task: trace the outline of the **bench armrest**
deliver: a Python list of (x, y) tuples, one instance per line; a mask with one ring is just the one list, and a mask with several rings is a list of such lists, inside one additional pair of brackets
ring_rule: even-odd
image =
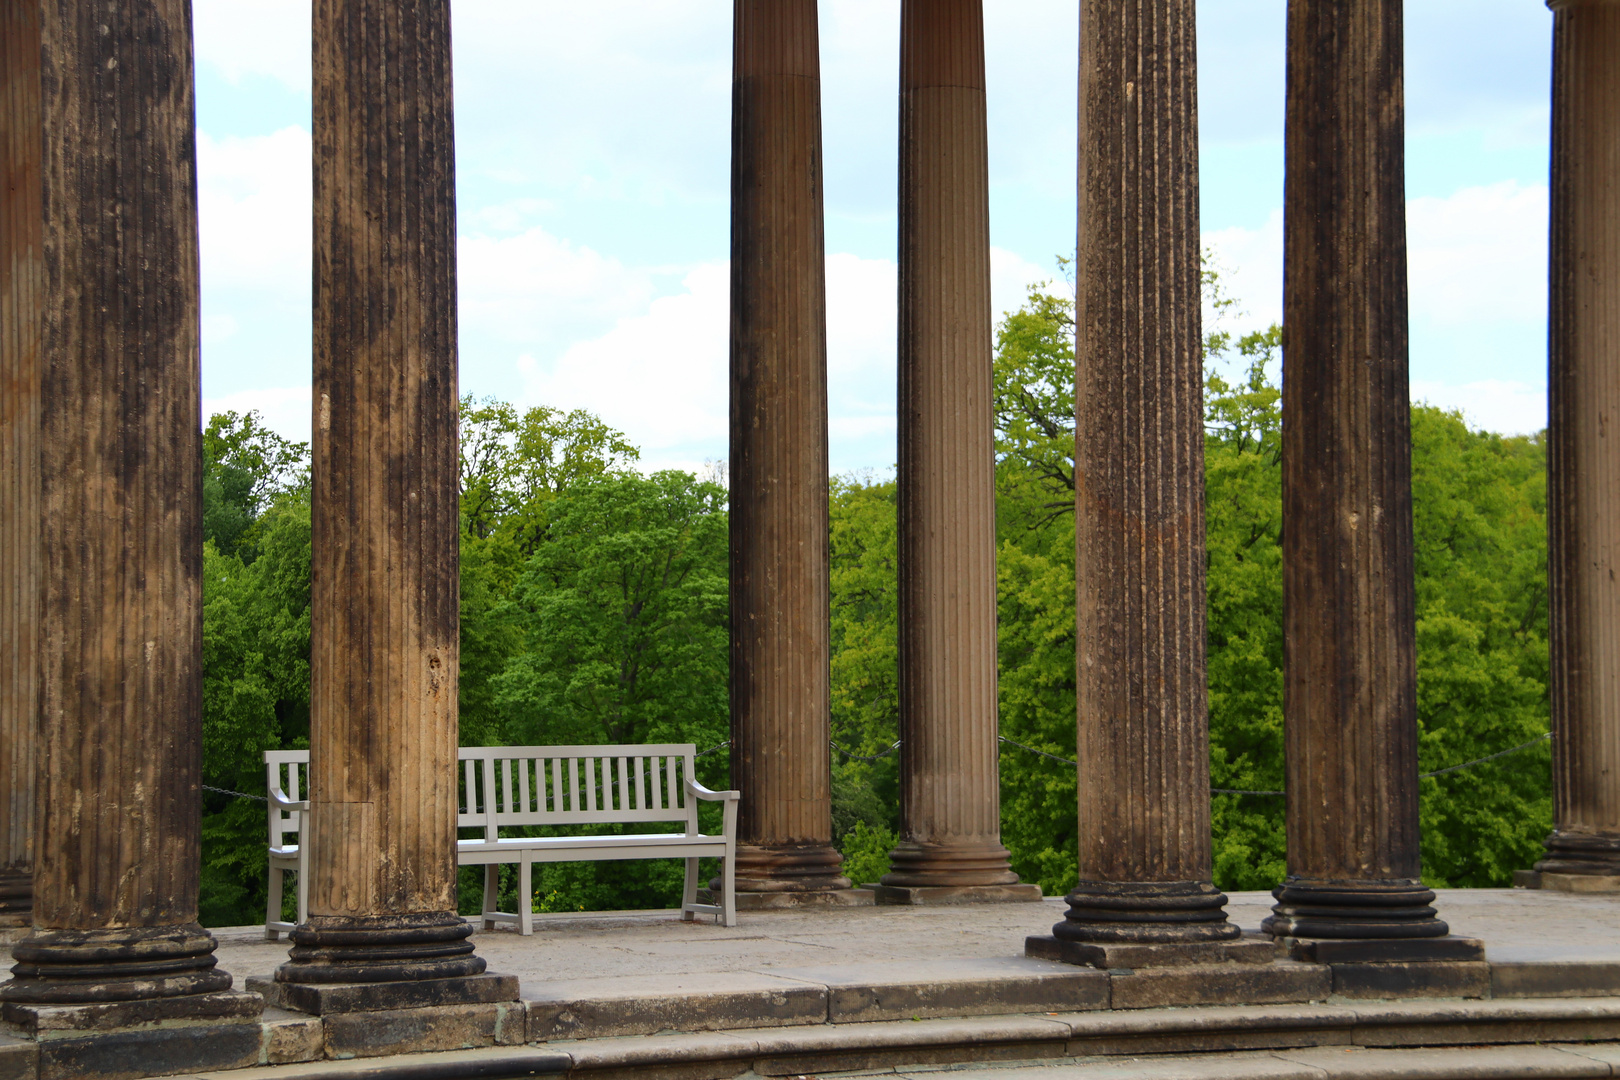
[(690, 779), (685, 779), (685, 789), (688, 794), (705, 801), (720, 801), (735, 802), (740, 799), (740, 790), (714, 791)]
[(270, 804), (284, 810), (295, 811), (306, 811), (310, 808), (308, 799), (292, 801), (281, 788), (272, 788), (269, 792), (268, 800)]

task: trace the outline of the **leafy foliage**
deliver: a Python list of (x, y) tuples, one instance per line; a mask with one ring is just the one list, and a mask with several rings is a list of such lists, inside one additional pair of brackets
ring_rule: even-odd
[[(461, 404), (461, 738), (467, 744), (698, 742), (703, 782), (726, 787), (728, 647), (726, 490), (682, 471), (641, 474), (629, 440), (590, 414), (467, 399)], [(1001, 734), (1001, 791), (1004, 837), (1020, 876), (1057, 895), (1076, 879), (1076, 770), (1057, 761), (1075, 755), (1074, 359), (1072, 301), (1044, 284), (999, 325), (994, 359)], [(1471, 431), (1460, 416), (1420, 404), (1412, 408), (1421, 768), (1432, 771), (1521, 744), (1548, 730), (1544, 440)], [(263, 791), (262, 748), (307, 746), (310, 530), (307, 447), (277, 438), (256, 414), (214, 416), (205, 434), (204, 783), (235, 791)], [(1209, 697), (1212, 783), (1223, 790), (1272, 791), (1283, 787), (1282, 642), (1280, 327), (1231, 332), (1237, 309), (1215, 273), (1206, 271), (1205, 399)], [(832, 734), (847, 753), (834, 754), (834, 827), (854, 879), (881, 877), (898, 833), (897, 685), (897, 487), (893, 476), (866, 473), (830, 479)], [(1534, 859), (1551, 819), (1549, 748), (1545, 745), (1422, 783), (1425, 879), (1436, 885), (1499, 886)], [(211, 924), (256, 922), (264, 902), (264, 804), (207, 793), (204, 818), (203, 919)], [(1225, 889), (1271, 888), (1285, 874), (1284, 800), (1270, 795), (1217, 794), (1211, 800), (1216, 882)], [(678, 897), (681, 865), (670, 862), (548, 865), (537, 874), (537, 905), (547, 911), (666, 906)], [(484, 875), (471, 868), (462, 874), (462, 911), (478, 911)], [(519, 903), (510, 867), (498, 877), (504, 911)]]

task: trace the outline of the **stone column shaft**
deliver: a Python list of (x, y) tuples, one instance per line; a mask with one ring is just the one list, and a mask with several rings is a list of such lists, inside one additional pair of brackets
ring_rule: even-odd
[(1555, 0), (1551, 215), (1549, 423), (1549, 530), (1551, 693), (1554, 752), (1555, 829), (1537, 869), (1550, 873), (1620, 876), (1620, 583), (1620, 442), (1612, 437), (1620, 398), (1620, 189), (1620, 4), (1610, 0)]
[(1076, 518), (1078, 644), (1079, 882), (1054, 936), (1073, 941), (1223, 941), (1239, 936), (1211, 882), (1205, 625), (1202, 374), (1194, 3), (1190, 0), (1085, 0), (1082, 11), (1077, 291)]
[(465, 939), (473, 928), (456, 914), (458, 599), (456, 231), (449, 0), (317, 0), (314, 7), (314, 385), (311, 639), (311, 877), (309, 923), (292, 932), (291, 961), (276, 973), (284, 983), (394, 980), (479, 975), (485, 965)]
[(0, 929), (31, 922), (39, 616), (39, 433), (40, 335), (43, 298), (42, 112), (40, 73), (41, 30), (39, 0), (0, 0), (0, 789)]
[(1288, 876), (1268, 928), (1281, 935), (1308, 937), (1445, 935), (1419, 877), (1414, 575), (1411, 497), (1401, 0), (1289, 0), (1283, 440), (1285, 695)]
[(899, 409), (899, 633), (902, 836), (882, 884), (901, 887), (1000, 886), (1017, 882), (999, 838), (995, 531), (987, 144), (982, 0), (904, 0), (901, 13)]
[(40, 404), (39, 695), (41, 754), (35, 835), (34, 932), (14, 948), (16, 978), (0, 995), (13, 1002), (173, 997), (229, 988), (230, 976), (214, 968), (213, 937), (198, 925), (202, 529), (197, 223), (190, 6), (185, 0), (139, 0), (113, 5), (48, 0), (41, 5), (45, 278)]
[(816, 0), (735, 0), (732, 173), (730, 538), (732, 783), (741, 790), (736, 887), (743, 892), (812, 891), (847, 888), (831, 828), (829, 567), (825, 285), (818, 32)]

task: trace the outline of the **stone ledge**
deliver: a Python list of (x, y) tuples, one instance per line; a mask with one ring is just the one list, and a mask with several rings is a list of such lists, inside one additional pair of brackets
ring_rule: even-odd
[(1590, 997), (1620, 995), (1620, 961), (1534, 962), (1492, 961), (1491, 966), (1491, 997), (1496, 998), (1535, 997)]
[(604, 987), (599, 979), (545, 984), (543, 996), (528, 999), (528, 1041), (650, 1035), (671, 1030), (694, 1032), (827, 1022), (827, 987), (778, 976), (748, 973), (730, 975), (721, 980), (712, 976), (644, 977), (611, 980), (611, 987)]
[(249, 977), (245, 984), (249, 991), (262, 995), (267, 1003), (277, 1008), (314, 1015), (391, 1011), (405, 1009), (505, 1002), (516, 1002), (519, 998), (519, 985), (516, 976), (487, 973), (457, 978), (400, 982), (310, 984), (278, 982), (271, 978)]
[(1293, 959), (1326, 964), (1367, 964), (1482, 961), (1486, 959), (1485, 946), (1477, 939), (1448, 935), (1436, 938), (1396, 939), (1392, 938), (1336, 939), (1284, 938), (1282, 942)]
[[(387, 1057), (279, 1068), (191, 1074), (195, 1080), (445, 1080), (455, 1077), (513, 1077), (569, 1074), (594, 1080), (629, 1077), (688, 1080), (739, 1076), (751, 1070), (763, 1076), (855, 1069), (1021, 1060), (1050, 1063), (1122, 1055), (1165, 1053), (1157, 1048), (1222, 1052), (1223, 1076), (1233, 1077), (1234, 1054), (1274, 1048), (1283, 1058), (1304, 1047), (1331, 1047), (1323, 1059), (1337, 1062), (1348, 1048), (1503, 1045), (1532, 1042), (1620, 1040), (1620, 999), (1557, 1000), (1355, 1003), (1098, 1012), (1034, 1016), (1025, 1015), (834, 1025), (557, 1042), (540, 1051), (517, 1047)], [(1388, 1077), (1455, 1075), (1426, 1068), (1417, 1073), (1390, 1073)], [(1350, 1072), (1361, 1080), (1385, 1074)], [(1501, 1070), (1466, 1075), (1509, 1076)]]
[(872, 906), (875, 902), (871, 889), (846, 889), (797, 892), (784, 891), (766, 892), (736, 892), (735, 897), (736, 910), (741, 911), (786, 911), (812, 909)]
[(1087, 965), (1111, 970), (1227, 963), (1266, 964), (1280, 958), (1280, 949), (1273, 937), (1250, 933), (1236, 940), (1221, 942), (1194, 942), (1169, 944), (1081, 942), (1060, 939), (1050, 935), (1026, 937), (1025, 955), (1032, 958), (1076, 965)]
[(1056, 1011), (1065, 1012), (1109, 1008), (1110, 990), (1107, 975), (1092, 969), (1080, 969), (1022, 958), (974, 960), (893, 962), (821, 968), (773, 969), (780, 976), (826, 987), (828, 1021), (838, 1024)]
[(325, 1056), (331, 1058), (360, 1058), (501, 1046), (522, 1046), (526, 1039), (526, 1009), (521, 1002), (444, 1005), (384, 1011), (333, 1013), (322, 1017)]
[(266, 1007), (263, 998), (255, 993), (224, 991), (214, 993), (132, 1001), (66, 1004), (5, 1003), (3, 1016), (27, 1035), (43, 1040), (69, 1035), (129, 1029), (183, 1026), (188, 1027), (256, 1023)]
[(1492, 983), (1490, 965), (1483, 962), (1364, 963), (1331, 964), (1334, 996), (1351, 998), (1407, 999), (1417, 997), (1469, 998), (1481, 999), (1489, 997)]
[(1218, 964), (1152, 968), (1110, 972), (1113, 1010), (1179, 1006), (1236, 1005), (1298, 1003), (1327, 1000), (1331, 992), (1331, 974), (1325, 967), (1281, 960), (1270, 964)]
[(893, 906), (928, 906), (983, 903), (1038, 902), (1044, 899), (1040, 886), (1032, 884), (1021, 884), (986, 886), (930, 887), (907, 887), (870, 884), (863, 888), (872, 890), (876, 905)]
[(22, 1040), (0, 1032), (0, 1080), (37, 1080), (37, 1044), (31, 1040)]
[(236, 1023), (201, 1027), (161, 1027), (52, 1038), (38, 1042), (38, 1080), (124, 1080), (214, 1070), (233, 1070), (261, 1063), (265, 1034), (262, 1024)]
[(247, 1068), (238, 1070), (196, 1074), (184, 1080), (515, 1080), (526, 1077), (564, 1077), (573, 1065), (569, 1054), (542, 1049), (519, 1047), (423, 1053), (344, 1061), (325, 1061), (293, 1066)]

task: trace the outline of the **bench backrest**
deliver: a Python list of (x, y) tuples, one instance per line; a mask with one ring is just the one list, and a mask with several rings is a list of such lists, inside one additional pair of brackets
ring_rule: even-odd
[(459, 753), (461, 771), (458, 828), (483, 828), (486, 840), (498, 839), (501, 827), (532, 826), (572, 826), (595, 823), (684, 822), (689, 833), (698, 833), (697, 800), (688, 798), (683, 783), (694, 776), (695, 744), (492, 747), (461, 747)]
[[(686, 795), (684, 781), (694, 776), (695, 744), (495, 747), (461, 747), (457, 828), (481, 828), (487, 840), (498, 839), (501, 827), (534, 826), (570, 826), (594, 823), (684, 822), (688, 833), (698, 833), (697, 802)], [(307, 790), (308, 750), (264, 751), (268, 791), (279, 788), (297, 802)], [(283, 810), (272, 803), (269, 807), (269, 842), (272, 847), (284, 847), (288, 833), (296, 844), (302, 812)]]
[[(264, 751), (267, 779), (267, 793), (280, 788), (292, 802), (302, 800), (307, 789), (306, 776), (309, 754), (308, 750)], [(296, 845), (303, 811), (285, 810), (270, 802), (268, 807), (269, 845), (274, 848), (288, 846), (287, 834), (292, 836), (290, 844)]]

